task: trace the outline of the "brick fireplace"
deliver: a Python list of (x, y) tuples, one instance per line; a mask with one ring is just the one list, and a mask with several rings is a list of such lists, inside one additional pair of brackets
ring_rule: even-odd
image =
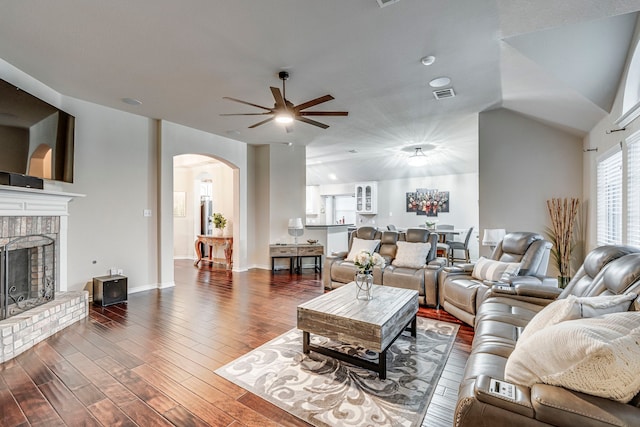
[(67, 232), (68, 202), (81, 195), (51, 191), (16, 187), (0, 186), (0, 285), (1, 289), (0, 328), (0, 363), (13, 358), (54, 333), (87, 316), (88, 310), (88, 291), (71, 292), (67, 291)]

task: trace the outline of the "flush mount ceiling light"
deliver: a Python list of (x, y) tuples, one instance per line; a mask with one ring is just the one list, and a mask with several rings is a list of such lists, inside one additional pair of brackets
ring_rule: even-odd
[(432, 65), (435, 61), (436, 60), (435, 56), (430, 55), (422, 58), (421, 59), (421, 63), (426, 66), (428, 66)]
[(444, 77), (439, 77), (434, 79), (429, 82), (429, 85), (434, 88), (438, 88), (446, 86), (450, 84), (451, 83), (451, 79), (447, 77), (443, 76)]
[(122, 98), (122, 102), (123, 102), (129, 105), (137, 106), (142, 105), (142, 101), (139, 100), (134, 98)]
[(409, 165), (413, 167), (424, 166), (426, 165), (428, 160), (421, 147), (416, 147), (415, 150), (414, 154), (408, 157), (407, 161)]

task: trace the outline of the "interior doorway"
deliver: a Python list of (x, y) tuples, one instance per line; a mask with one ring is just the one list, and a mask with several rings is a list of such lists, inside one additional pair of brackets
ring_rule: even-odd
[[(227, 221), (226, 226), (222, 232), (226, 235), (233, 236), (234, 200), (234, 178), (233, 169), (225, 163), (208, 156), (192, 154), (174, 156), (173, 185), (174, 193), (173, 197), (174, 209), (173, 227), (174, 239), (173, 249), (174, 259), (196, 259), (195, 241), (198, 235), (210, 235), (213, 231), (212, 217), (214, 213), (222, 214)], [(225, 255), (211, 254), (219, 258)]]

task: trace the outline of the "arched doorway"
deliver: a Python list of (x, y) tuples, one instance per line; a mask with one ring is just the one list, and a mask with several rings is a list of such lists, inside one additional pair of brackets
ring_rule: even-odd
[[(173, 204), (174, 208), (173, 229), (173, 251), (174, 259), (189, 259), (193, 261), (196, 257), (194, 243), (198, 234), (211, 234), (211, 222), (210, 218), (213, 213), (221, 213), (227, 220), (227, 224), (223, 231), (225, 235), (233, 235), (233, 219), (235, 215), (234, 175), (232, 168), (223, 162), (209, 156), (194, 154), (182, 154), (173, 157)], [(213, 253), (214, 258), (223, 259), (225, 254)]]

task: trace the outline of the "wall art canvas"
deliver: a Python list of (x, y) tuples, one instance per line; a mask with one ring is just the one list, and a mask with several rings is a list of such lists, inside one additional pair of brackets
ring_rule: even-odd
[(417, 215), (433, 217), (437, 217), (439, 212), (448, 213), (450, 206), (450, 191), (440, 191), (437, 189), (417, 188), (415, 192), (406, 192), (406, 212), (416, 212)]
[(417, 212), (418, 203), (416, 195), (416, 192), (407, 192), (406, 195), (406, 212), (410, 213), (413, 212)]

